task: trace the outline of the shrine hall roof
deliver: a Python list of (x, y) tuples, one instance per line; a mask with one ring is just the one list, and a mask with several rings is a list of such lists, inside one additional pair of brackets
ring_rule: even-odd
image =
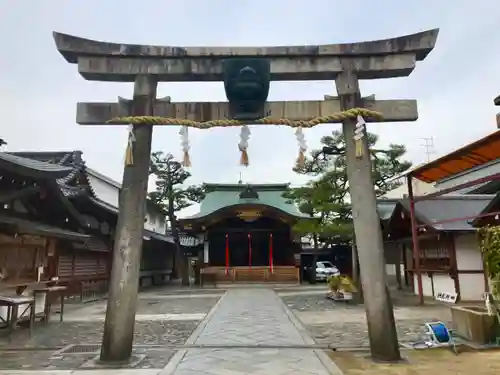
[(15, 172), (36, 178), (61, 178), (67, 176), (72, 172), (72, 168), (61, 165), (33, 159), (11, 153), (1, 152), (0, 155), (0, 167), (12, 172)]
[[(308, 216), (300, 212), (294, 204), (288, 202), (282, 195), (289, 187), (289, 184), (257, 184), (253, 185), (245, 184), (204, 184), (207, 193), (205, 198), (200, 205), (200, 211), (195, 215), (183, 218), (182, 220), (189, 220), (202, 218), (224, 208), (234, 206), (245, 204), (254, 204), (268, 206), (279, 210), (289, 215), (299, 218), (308, 218)], [(257, 193), (257, 197), (247, 198), (239, 197), (247, 188)]]

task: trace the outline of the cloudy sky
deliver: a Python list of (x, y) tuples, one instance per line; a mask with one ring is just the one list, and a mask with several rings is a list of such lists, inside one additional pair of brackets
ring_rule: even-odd
[[(229, 46), (323, 44), (360, 41), (392, 37), (438, 27), (440, 32), (436, 48), (409, 78), (362, 82), (363, 95), (375, 94), (380, 99), (418, 99), (420, 118), (416, 123), (383, 124), (371, 125), (370, 130), (380, 135), (381, 144), (402, 143), (408, 147), (408, 156), (415, 164), (426, 160), (422, 137), (433, 137), (436, 157), (496, 130), (493, 98), (500, 93), (500, 0), (390, 0), (341, 2), (332, 0), (157, 0), (94, 0), (78, 1), (56, 0), (0, 0), (0, 36), (3, 51), (0, 58), (0, 88), (2, 115), (1, 135), (8, 143), (7, 150), (82, 150), (89, 166), (117, 180), (121, 180), (127, 129), (114, 127), (82, 127), (75, 123), (76, 101), (114, 101), (118, 96), (131, 97), (132, 84), (88, 82), (79, 76), (75, 65), (68, 64), (56, 51), (52, 37), (52, 30), (93, 39), (116, 42), (186, 46)], [(238, 166), (238, 129), (191, 131), (193, 173), (192, 182), (238, 182), (240, 171), (245, 182), (302, 182), (290, 169), (297, 155), (296, 140), (290, 128), (253, 128), (250, 143), (250, 168)], [(158, 96), (171, 96), (173, 101), (219, 101), (225, 99), (223, 83), (161, 83)], [(271, 85), (270, 100), (317, 100), (336, 92), (332, 82), (279, 82)], [(154, 132), (153, 149), (181, 155), (178, 128), (157, 127)], [(338, 126), (327, 125), (306, 131), (306, 138), (310, 147), (317, 146), (321, 137)]]

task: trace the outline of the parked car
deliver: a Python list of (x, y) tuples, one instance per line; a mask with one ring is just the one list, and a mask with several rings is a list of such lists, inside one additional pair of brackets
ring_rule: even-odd
[[(316, 263), (316, 281), (325, 281), (331, 276), (339, 276), (340, 274), (338, 268), (328, 261), (319, 261), (317, 262)], [(310, 280), (311, 274), (311, 266), (310, 266), (306, 268), (308, 272), (307, 273)]]

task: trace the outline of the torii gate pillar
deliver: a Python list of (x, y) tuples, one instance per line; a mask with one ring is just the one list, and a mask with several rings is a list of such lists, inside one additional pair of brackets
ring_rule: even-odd
[[(142, 248), (145, 212), (148, 182), (153, 126), (134, 125), (131, 135), (136, 140), (131, 144), (133, 164), (124, 166), (123, 180), (119, 198), (119, 212), (113, 251), (113, 258), (108, 300), (101, 353), (101, 361), (121, 362), (129, 360), (132, 351), (139, 282), (139, 276)], [(134, 85), (134, 93), (131, 105), (134, 115), (152, 115), (156, 98), (157, 82), (154, 76), (148, 75), (137, 75)]]
[[(376, 209), (377, 205), (372, 174), (372, 162), (366, 135), (362, 140), (363, 144), (363, 157), (357, 157), (354, 137), (356, 124), (356, 120), (346, 120), (342, 124), (346, 145), (346, 161), (353, 220), (356, 243), (360, 265), (361, 281), (366, 312), (372, 358), (395, 361), (400, 359), (400, 354), (392, 303), (387, 286), (383, 240), (380, 225), (380, 218)], [(358, 79), (354, 72), (347, 70), (336, 78), (336, 86), (342, 109), (355, 108), (361, 100)]]

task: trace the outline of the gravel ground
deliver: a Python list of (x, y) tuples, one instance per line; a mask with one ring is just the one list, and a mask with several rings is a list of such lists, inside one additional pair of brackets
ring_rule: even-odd
[(204, 298), (183, 298), (159, 299), (151, 298), (144, 296), (138, 302), (137, 314), (170, 314), (193, 313), (208, 313), (217, 302), (219, 298), (210, 297)]
[(325, 298), (326, 293), (325, 291), (325, 295), (312, 294), (310, 295), (305, 295), (285, 296), (281, 297), (283, 301), (291, 310), (304, 311), (324, 311), (331, 310), (335, 308), (335, 302), (329, 299)]
[[(49, 323), (48, 325), (36, 327), (32, 338), (29, 337), (29, 333), (27, 329), (20, 329), (12, 335), (10, 343), (5, 336), (0, 338), (0, 348), (15, 347), (56, 348), (72, 344), (100, 343), (102, 335), (103, 326), (103, 322), (72, 322), (70, 323)], [(136, 344), (179, 345), (184, 343), (200, 322), (194, 321), (150, 321), (148, 322), (136, 322), (135, 329), (134, 342)]]
[[(96, 353), (65, 354), (58, 357), (53, 357), (54, 350), (73, 344), (101, 344), (104, 322), (95, 318), (104, 316), (106, 308), (106, 300), (97, 302), (68, 306), (65, 317), (88, 317), (88, 320), (78, 321), (70, 321), (60, 324), (56, 315), (49, 324), (36, 323), (32, 338), (29, 334), (29, 330), (25, 327), (20, 327), (8, 340), (5, 330), (0, 331), (0, 369), (21, 370), (64, 370), (76, 369), (95, 357)], [(135, 326), (134, 345), (156, 345), (161, 347), (150, 348), (134, 347), (134, 354), (142, 354), (146, 356), (135, 368), (164, 368), (176, 350), (168, 346), (183, 345), (201, 321), (163, 320), (153, 320), (151, 321), (137, 321)], [(220, 298), (212, 295), (223, 295), (225, 291), (217, 290), (179, 289), (158, 288), (140, 293), (138, 304), (137, 314), (179, 314), (208, 313)], [(20, 348), (28, 348), (31, 350), (17, 350)], [(196, 294), (194, 298), (189, 297)]]
[[(345, 348), (364, 347), (369, 346), (368, 332), (365, 315), (364, 305), (351, 305), (343, 303), (336, 303), (322, 295), (307, 295), (283, 296), (282, 300), (302, 322), (313, 338), (317, 343)], [(425, 322), (441, 320), (450, 326), (449, 315), (449, 309), (442, 306), (430, 305), (421, 307), (413, 306), (404, 300), (394, 308), (398, 335), (400, 342), (417, 341), (423, 335), (423, 326)]]
[(189, 295), (194, 294), (198, 295), (203, 294), (218, 294), (223, 295), (225, 292), (225, 290), (221, 288), (204, 288), (190, 287), (185, 289), (181, 288), (179, 289), (161, 288), (149, 289), (144, 293), (149, 293), (157, 295)]
[[(86, 362), (94, 358), (97, 355), (94, 353), (90, 353), (74, 355), (67, 355), (56, 358), (51, 358), (54, 351), (20, 351), (4, 352), (0, 351), (0, 370), (70, 370), (77, 369)], [(165, 349), (156, 349), (134, 348), (134, 354), (142, 354), (146, 355), (145, 359), (133, 368), (142, 369), (161, 369), (165, 367), (170, 359), (175, 354), (175, 350)]]
[[(350, 348), (369, 347), (369, 342), (367, 325), (364, 323), (351, 323), (342, 323), (315, 325), (307, 325), (306, 327), (315, 341), (319, 344), (329, 345), (336, 348)], [(419, 340), (423, 333), (423, 320), (405, 320), (396, 322), (399, 342), (413, 342)]]
[[(335, 302), (326, 298), (326, 289), (324, 294), (300, 294), (287, 296), (287, 295), (281, 297), (284, 303), (292, 310), (305, 311), (323, 311), (330, 310), (335, 308)], [(410, 307), (414, 306), (417, 307), (417, 300), (415, 296), (412, 296), (400, 294), (396, 294), (392, 296), (392, 301), (395, 308), (400, 307)], [(437, 305), (433, 302), (428, 302), (424, 308), (425, 308)], [(351, 307), (357, 307), (352, 305), (341, 303), (341, 305), (348, 308)]]

